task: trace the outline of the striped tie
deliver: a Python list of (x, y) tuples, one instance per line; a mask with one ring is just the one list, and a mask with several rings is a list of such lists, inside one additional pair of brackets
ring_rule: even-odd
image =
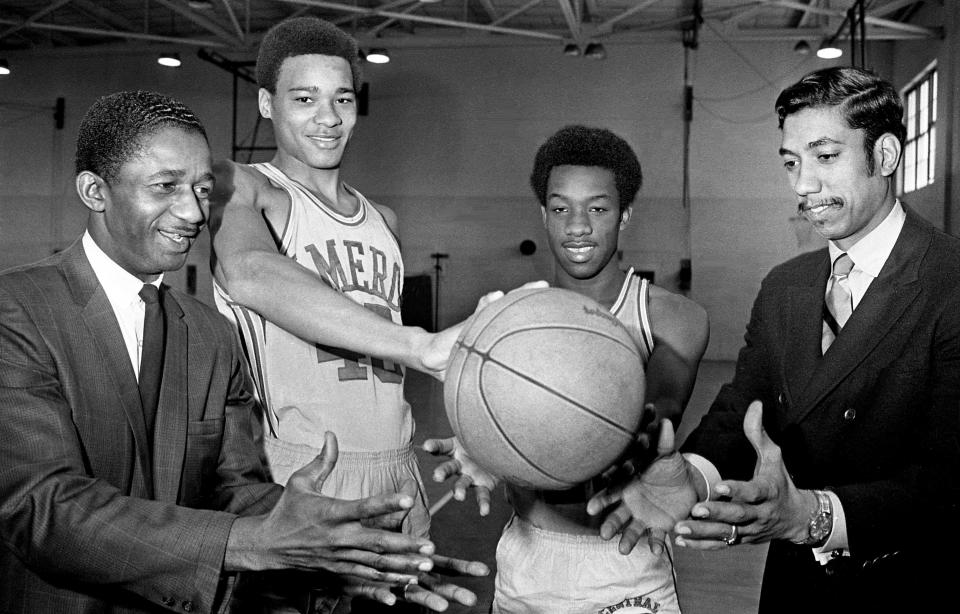
[(826, 296), (826, 307), (828, 312), (825, 316), (825, 323), (822, 342), (822, 350), (825, 354), (827, 349), (851, 316), (853, 309), (852, 295), (849, 288), (848, 276), (854, 265), (848, 254), (842, 252), (834, 262)]

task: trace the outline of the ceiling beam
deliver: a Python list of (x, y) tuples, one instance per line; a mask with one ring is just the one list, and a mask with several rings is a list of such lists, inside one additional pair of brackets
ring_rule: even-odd
[[(399, 21), (395, 18), (390, 18), (385, 20), (381, 23), (367, 31), (365, 35), (372, 36), (378, 36), (380, 31)], [(421, 4), (418, 0), (401, 11), (402, 14), (408, 14), (420, 8)]]
[(602, 33), (611, 32), (615, 24), (622, 20), (651, 6), (660, 0), (644, 0), (639, 2), (634, 6), (627, 9), (618, 15), (598, 25), (596, 31)]
[[(391, 10), (398, 7), (412, 2), (416, 4), (420, 4), (420, 0), (391, 0), (393, 1), (382, 4), (377, 7), (377, 10)], [(353, 21), (358, 18), (356, 14), (349, 14), (344, 17), (330, 21), (337, 25)], [(307, 6), (296, 11), (300, 13), (310, 10), (313, 7)], [(283, 0), (279, 0), (280, 3), (286, 4)]]
[(228, 44), (238, 44), (242, 45), (246, 42), (241, 38), (236, 37), (230, 32), (211, 19), (200, 15), (190, 9), (186, 6), (172, 0), (152, 0), (178, 14), (195, 24), (213, 34)]
[(884, 5), (869, 9), (869, 14), (875, 16), (881, 16), (886, 15), (904, 8), (918, 3), (918, 0), (892, 0)]
[(14, 24), (26, 28), (64, 32), (68, 32), (98, 36), (141, 40), (197, 46), (223, 47), (228, 46), (220, 41), (193, 39), (159, 35), (155, 35), (139, 32), (133, 32), (61, 25), (37, 22), (29, 24), (9, 19), (0, 18), (0, 24)]
[(582, 29), (579, 17), (575, 12), (570, 0), (557, 0), (566, 22), (572, 38), (579, 44), (582, 38)]
[(73, 0), (56, 0), (46, 7), (38, 11), (16, 26), (7, 29), (0, 33), (0, 40), (21, 29), (30, 26), (41, 18), (57, 9), (71, 2)]
[(132, 30), (136, 29), (132, 23), (118, 15), (114, 12), (104, 8), (99, 4), (90, 0), (73, 0), (73, 5), (76, 9), (86, 13), (105, 24), (118, 29), (127, 30)]
[(563, 40), (562, 36), (554, 33), (503, 27), (486, 24), (480, 24), (472, 22), (438, 18), (421, 15), (410, 15), (372, 8), (364, 8), (340, 3), (315, 0), (280, 0), (288, 3), (342, 11), (350, 13), (369, 14), (395, 18), (402, 21), (404, 20), (430, 24), (434, 25), (476, 30), (551, 40)]
[[(942, 38), (942, 28), (934, 29), (914, 25), (892, 20), (884, 19), (867, 14), (865, 17), (865, 22), (872, 25), (909, 32), (926, 35), (931, 38)], [(810, 12), (829, 16), (845, 18), (847, 13), (843, 10), (815, 7), (798, 2), (794, 0), (769, 0), (770, 5), (809, 11)]]
[(242, 27), (241, 27), (229, 0), (219, 0), (227, 13), (230, 20), (238, 37), (241, 41), (245, 40), (245, 33)]
[(491, 0), (479, 0), (480, 4), (484, 9), (488, 16), (491, 22), (496, 21), (498, 17), (496, 9)]
[(513, 18), (526, 12), (542, 3), (545, 0), (530, 0), (530, 1), (514, 10), (507, 13), (494, 21), (490, 25), (496, 26), (504, 23)]

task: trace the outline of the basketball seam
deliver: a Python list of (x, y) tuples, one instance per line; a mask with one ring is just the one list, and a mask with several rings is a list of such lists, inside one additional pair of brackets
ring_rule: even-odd
[[(539, 382), (492, 357), (487, 352), (483, 352), (471, 345), (460, 343), (460, 347), (470, 354), (474, 354), (481, 359), (481, 363), (476, 371), (476, 378), (482, 379), (484, 369), (488, 363), (494, 364), (523, 379), (542, 388), (546, 391), (571, 404), (625, 435), (632, 440), (634, 433), (563, 394), (550, 388), (544, 388)], [(511, 449), (519, 456), (532, 468), (547, 477), (563, 484), (571, 485), (573, 482), (561, 478), (547, 471), (534, 461), (515, 444), (512, 439), (502, 427), (498, 418), (491, 410), (486, 393), (482, 386), (477, 386), (487, 415), (494, 427)], [(500, 337), (494, 342), (494, 346), (504, 338)], [(458, 404), (457, 418), (459, 422), (459, 410), (460, 404)], [(458, 385), (458, 396), (463, 388)], [(568, 325), (567, 329), (577, 329)], [(465, 370), (461, 370), (461, 375)]]
[(561, 323), (555, 324), (551, 323), (548, 325), (541, 324), (531, 325), (521, 328), (514, 328), (494, 340), (491, 344), (490, 351), (501, 341), (511, 336), (521, 333), (538, 330), (580, 331), (592, 334), (614, 342), (627, 350), (631, 353), (640, 358), (640, 354), (631, 338), (630, 343), (626, 343), (622, 340), (603, 331), (587, 327)]

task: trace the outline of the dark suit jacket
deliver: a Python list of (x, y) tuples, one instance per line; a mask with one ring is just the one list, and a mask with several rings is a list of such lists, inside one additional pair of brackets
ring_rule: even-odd
[(165, 293), (168, 334), (166, 363), (152, 449), (149, 444), (134, 373), (111, 306), (79, 243), (42, 262), (0, 274), (0, 612), (154, 612), (166, 610), (208, 612), (220, 606), (229, 583), (221, 572), (227, 538), (236, 515), (263, 513), (275, 503), (281, 488), (267, 482), (254, 442), (252, 413), (255, 409), (240, 351), (228, 323), (214, 310), (169, 288)]
[[(684, 451), (696, 451), (716, 463), (725, 478), (750, 479), (757, 458), (742, 432), (742, 419), (750, 400), (763, 401), (765, 430), (782, 449), (785, 463), (798, 489), (832, 489), (843, 503), (852, 558), (830, 567), (831, 575), (812, 558), (811, 549), (776, 540), (769, 549), (760, 610), (772, 612), (809, 611), (832, 601), (844, 604), (835, 611), (859, 611), (873, 597), (883, 611), (895, 603), (916, 605), (913, 595), (920, 591), (933, 600), (931, 549), (950, 543), (958, 515), (960, 375), (960, 240), (941, 233), (908, 209), (905, 225), (886, 264), (825, 356), (821, 352), (821, 321), (830, 263), (826, 249), (804, 254), (777, 267), (765, 278), (755, 302), (732, 382), (723, 387), (705, 418), (684, 444)], [(912, 598), (899, 601), (905, 590)], [(801, 593), (816, 600), (797, 598)]]

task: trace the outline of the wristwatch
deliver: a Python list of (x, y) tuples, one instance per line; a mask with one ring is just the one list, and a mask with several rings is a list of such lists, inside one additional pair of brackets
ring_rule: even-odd
[(825, 491), (814, 490), (818, 505), (811, 515), (808, 525), (806, 538), (800, 541), (793, 542), (802, 545), (814, 547), (822, 546), (826, 541), (832, 531), (833, 519), (833, 512), (830, 498)]

